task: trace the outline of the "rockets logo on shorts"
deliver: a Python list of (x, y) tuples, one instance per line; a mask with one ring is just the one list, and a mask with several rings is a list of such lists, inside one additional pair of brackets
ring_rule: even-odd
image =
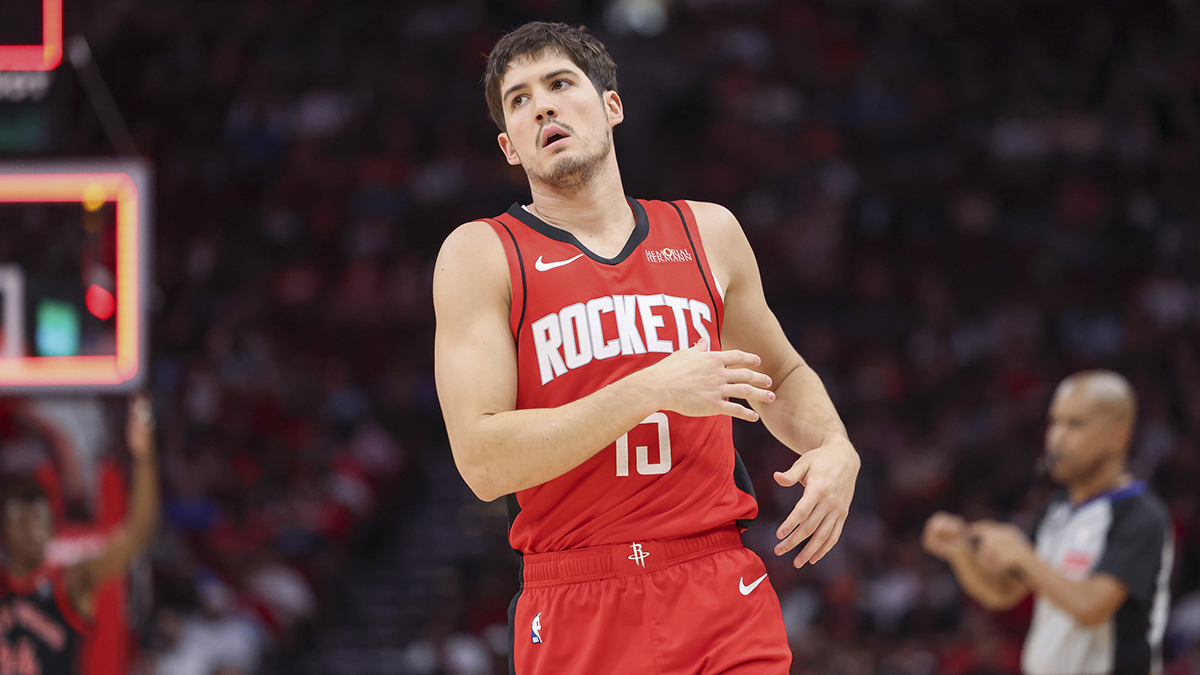
[(541, 644), (543, 641), (540, 633), (541, 629), (541, 624), (540, 619), (541, 613), (539, 612), (532, 621), (531, 639), (533, 644)]
[(643, 568), (645, 568), (644, 560), (649, 556), (649, 553), (645, 552), (641, 544), (635, 542), (631, 544), (633, 552), (629, 557), (629, 559), (634, 561), (638, 565)]
[[(534, 321), (531, 327), (542, 385), (557, 377), (591, 362), (621, 355), (637, 355), (651, 353), (668, 353), (691, 346), (688, 337), (689, 323), (702, 338), (711, 338), (703, 322), (712, 320), (709, 306), (697, 300), (663, 294), (650, 295), (619, 295), (603, 296), (572, 304)], [(658, 315), (652, 310), (657, 307), (666, 307), (670, 310)], [(665, 329), (668, 318), (674, 322), (674, 332)], [(615, 324), (615, 332), (605, 329), (605, 323)]]

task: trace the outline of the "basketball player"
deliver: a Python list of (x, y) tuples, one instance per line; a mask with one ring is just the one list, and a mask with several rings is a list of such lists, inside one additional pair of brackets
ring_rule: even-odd
[(937, 512), (926, 524), (923, 543), (929, 553), (948, 562), (966, 593), (995, 611), (1012, 607), (1034, 592), (1035, 610), (1022, 655), (1022, 672), (1028, 675), (1144, 675), (1161, 670), (1161, 646), (1168, 608), (1168, 585), (1173, 556), (1167, 509), (1142, 482), (1133, 480), (1125, 466), (1136, 414), (1133, 390), (1125, 378), (1111, 371), (1086, 371), (1070, 376), (1057, 388), (1050, 407), (1045, 459), (1051, 478), (1065, 487), (1051, 499), (1035, 527), (1035, 544), (1013, 525), (986, 521), (968, 525), (958, 516)]
[(789, 343), (765, 301), (753, 252), (732, 213), (711, 203), (649, 201), (625, 197), (611, 131), (625, 116), (612, 61), (602, 44), (582, 28), (532, 22), (501, 38), (488, 58), (485, 90), (502, 153), (527, 173), (533, 201), (499, 216), (461, 225), (444, 241), (435, 272), (437, 386), (455, 461), (467, 484), (485, 501), (508, 495), (511, 546), (523, 555), (522, 588), (510, 607), (511, 669), (520, 675), (725, 673), (786, 674), (791, 660), (778, 603), (761, 560), (742, 546), (739, 529), (758, 513), (750, 481), (731, 443), (732, 418), (763, 422), (774, 435), (802, 456), (774, 478), (782, 486), (805, 485), (803, 497), (777, 530), (779, 556), (808, 540), (793, 563), (816, 562), (838, 541), (852, 496), (860, 461), (820, 380)]
[(2, 524), (6, 567), (0, 575), (0, 673), (18, 675), (79, 675), (79, 646), (93, 615), (93, 594), (105, 580), (126, 571), (133, 558), (145, 550), (156, 526), (158, 511), (158, 480), (154, 458), (153, 419), (149, 402), (141, 395), (131, 402), (127, 427), (127, 442), (133, 462), (128, 514), (125, 523), (99, 555), (61, 569), (46, 562), (46, 547), (52, 535), (53, 517), (45, 494), (32, 479), (12, 484), (4, 495)]

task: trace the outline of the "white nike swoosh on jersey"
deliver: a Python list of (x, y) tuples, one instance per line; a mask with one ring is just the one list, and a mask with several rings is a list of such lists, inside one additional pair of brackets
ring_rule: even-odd
[(744, 596), (752, 592), (768, 575), (764, 574), (748, 586), (744, 584), (744, 581), (740, 576), (739, 581), (739, 591)]
[(539, 271), (547, 271), (570, 263), (585, 255), (583, 253), (566, 260), (547, 263), (543, 261), (541, 255), (535, 262), (535, 268)]

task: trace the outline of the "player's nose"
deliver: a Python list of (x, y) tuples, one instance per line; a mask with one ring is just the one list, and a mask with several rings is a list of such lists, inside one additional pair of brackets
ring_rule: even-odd
[(547, 119), (552, 119), (556, 117), (556, 112), (553, 106), (548, 104), (539, 104), (536, 110), (537, 115), (536, 118), (539, 124)]

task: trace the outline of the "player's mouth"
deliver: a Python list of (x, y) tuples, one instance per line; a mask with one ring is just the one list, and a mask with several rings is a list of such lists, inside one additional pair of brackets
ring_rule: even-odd
[(544, 129), (541, 135), (542, 145), (542, 149), (549, 149), (566, 141), (571, 136), (568, 132), (558, 125), (552, 125)]

